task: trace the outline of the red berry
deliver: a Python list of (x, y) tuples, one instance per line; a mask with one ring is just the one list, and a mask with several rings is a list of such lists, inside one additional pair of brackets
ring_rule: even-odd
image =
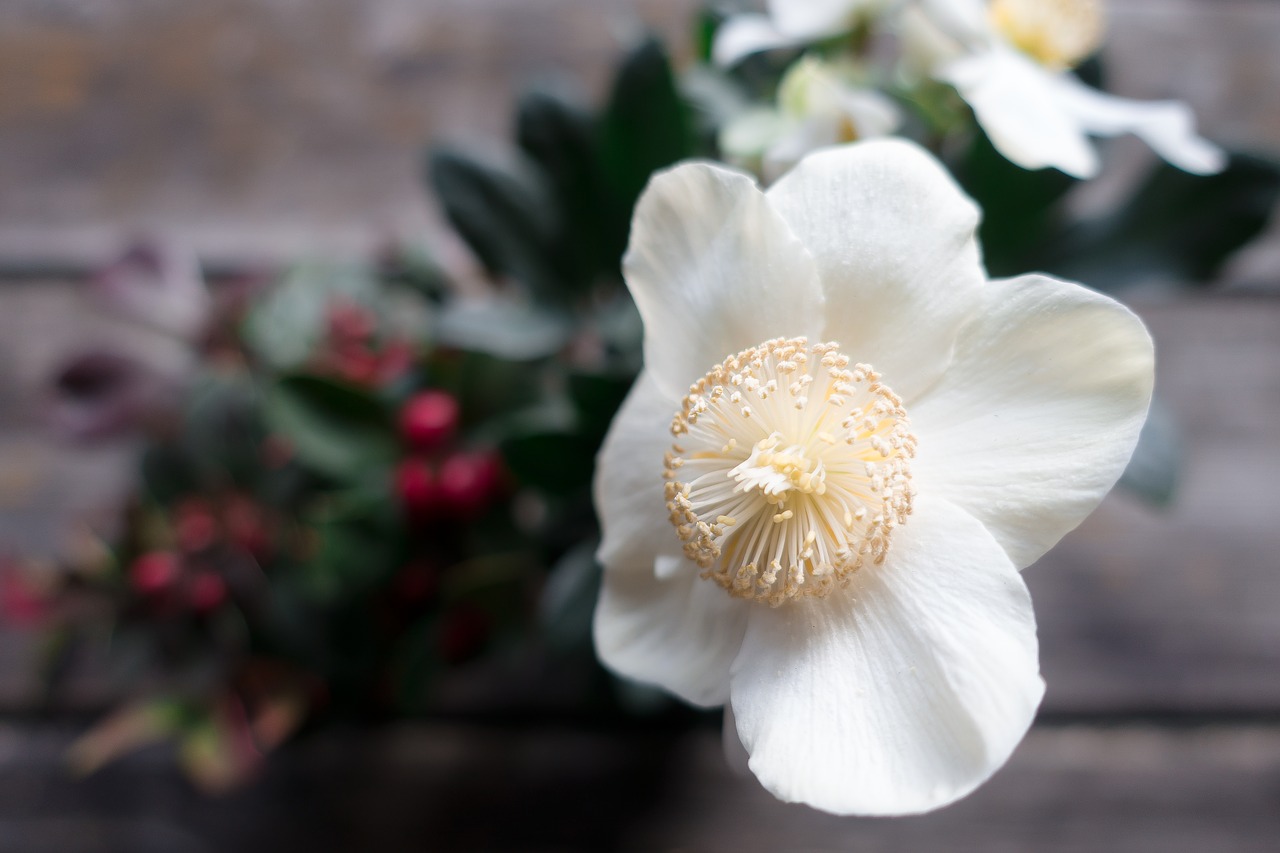
[(448, 393), (436, 390), (431, 390), (417, 394), (405, 404), (400, 413), (400, 429), (403, 438), (409, 446), (419, 450), (430, 450), (441, 446), (451, 438), (457, 428), (460, 411), (456, 399)]
[(210, 546), (217, 536), (217, 521), (205, 501), (194, 498), (183, 502), (177, 509), (175, 523), (175, 532), (179, 547), (186, 552), (200, 551)]
[(375, 318), (368, 310), (351, 302), (334, 300), (327, 308), (329, 333), (334, 340), (345, 342), (362, 341), (371, 335), (376, 324)]
[(171, 590), (179, 575), (179, 561), (176, 555), (171, 552), (151, 552), (138, 557), (132, 564), (129, 571), (129, 580), (135, 591), (144, 596), (152, 597), (164, 594)]
[(499, 481), (499, 467), (496, 457), (491, 453), (460, 453), (449, 457), (442, 465), (439, 480), (440, 499), (451, 515), (461, 518), (474, 518), (487, 507), (495, 492)]
[(236, 496), (229, 501), (224, 512), (224, 521), (229, 539), (238, 547), (261, 562), (269, 556), (270, 546), (270, 536), (261, 510), (248, 498)]
[(411, 458), (402, 462), (396, 472), (396, 488), (399, 499), (407, 514), (414, 520), (425, 520), (435, 513), (440, 504), (440, 493), (438, 481), (430, 463), (421, 459)]
[(225, 582), (220, 575), (212, 571), (205, 570), (199, 572), (192, 577), (187, 592), (187, 601), (191, 610), (200, 615), (206, 615), (214, 611), (226, 600), (228, 590)]

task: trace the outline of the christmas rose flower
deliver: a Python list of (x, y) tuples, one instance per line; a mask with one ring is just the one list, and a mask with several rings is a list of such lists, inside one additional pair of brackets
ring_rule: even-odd
[(1153, 346), (1140, 320), (1116, 302), (1077, 285), (1038, 275), (987, 281), (973, 233), (980, 215), (936, 161), (910, 142), (874, 140), (813, 153), (765, 193), (745, 175), (709, 164), (686, 164), (655, 176), (637, 205), (624, 272), (645, 324), (645, 367), (613, 424), (599, 456), (595, 492), (604, 534), (598, 557), (606, 569), (593, 627), (599, 656), (617, 674), (663, 687), (695, 706), (726, 706), (727, 741), (746, 750), (751, 771), (774, 796), (842, 814), (902, 814), (930, 810), (966, 795), (1004, 763), (1030, 724), (1043, 692), (1031, 602), (1019, 574), (1092, 510), (1124, 469), (1145, 417), (1153, 381)]
[(901, 122), (900, 112), (892, 100), (861, 82), (859, 69), (851, 65), (807, 56), (792, 65), (779, 83), (776, 109), (765, 108), (746, 111), (728, 123), (720, 134), (720, 149), (730, 162), (758, 171), (768, 182), (774, 180), (812, 150), (837, 144), (890, 135)]
[[(1208, 174), (1222, 170), (1226, 157), (1218, 147), (1196, 135), (1193, 112), (1182, 102), (1172, 101), (1149, 102), (1111, 96), (1084, 84), (1069, 70), (1099, 49), (1106, 25), (1100, 0), (920, 0), (917, 9), (907, 9), (902, 20), (905, 42), (936, 45), (932, 76), (955, 87), (997, 149), (1009, 160), (1027, 169), (1054, 167), (1083, 180), (1095, 176), (1100, 165), (1090, 137), (1136, 134), (1169, 163), (1191, 173)], [(921, 32), (936, 28), (937, 34)]]
[(890, 6), (889, 0), (767, 0), (767, 14), (747, 13), (732, 16), (717, 30), (712, 56), (718, 65), (730, 65), (753, 53), (776, 48), (798, 46), (841, 35), (854, 29), (860, 21), (873, 18)]

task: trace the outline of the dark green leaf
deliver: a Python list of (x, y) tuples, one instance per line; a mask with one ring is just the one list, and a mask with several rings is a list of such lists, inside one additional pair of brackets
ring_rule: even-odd
[(447, 274), (426, 249), (419, 246), (397, 247), (385, 255), (380, 263), (379, 271), (384, 281), (407, 288), (435, 303), (447, 301), (452, 292)]
[(1047, 245), (1043, 264), (1049, 271), (1109, 292), (1144, 283), (1208, 283), (1230, 255), (1263, 231), (1280, 195), (1280, 164), (1262, 158), (1236, 154), (1222, 173), (1210, 176), (1191, 175), (1164, 164), (1158, 166), (1128, 204), (1113, 215), (1081, 223)]
[(439, 316), (436, 337), (438, 344), (489, 354), (504, 359), (519, 361), (533, 360), (550, 356), (565, 346), (573, 330), (570, 320), (564, 314), (530, 305), (498, 300), (483, 301), (457, 301), (446, 306)]
[(726, 17), (725, 13), (719, 9), (705, 8), (696, 14), (693, 31), (693, 39), (695, 47), (695, 54), (701, 64), (708, 65), (712, 63), (712, 54), (716, 32), (723, 23)]
[(568, 390), (580, 420), (583, 434), (602, 437), (629, 391), (635, 376), (628, 374), (577, 373), (570, 374), (568, 381)]
[(612, 224), (608, 217), (601, 217), (601, 209), (610, 203), (603, 187), (594, 119), (584, 110), (549, 92), (537, 90), (525, 94), (519, 103), (516, 128), (517, 142), (533, 163), (540, 168), (561, 219), (561, 229), (555, 244), (556, 267), (563, 272), (565, 286), (577, 289), (589, 285), (598, 272), (616, 273), (620, 256), (611, 249), (626, 239), (626, 234), (607, 233)]
[(312, 590), (317, 593), (317, 598), (329, 600), (368, 593), (386, 583), (398, 568), (403, 549), (395, 534), (395, 528), (376, 518), (348, 519), (321, 524), (317, 529), (320, 535), (319, 551), (306, 572), (313, 584)]
[(505, 360), (486, 353), (472, 350), (455, 351), (441, 350), (436, 352), (429, 366), (430, 385), (452, 393), (458, 400), (462, 411), (464, 432), (492, 419), (503, 417), (535, 402), (538, 398), (540, 389), (536, 364)]
[(601, 149), (606, 176), (624, 203), (622, 212), (629, 217), (631, 207), (653, 172), (692, 155), (694, 136), (688, 110), (680, 95), (664, 47), (655, 39), (648, 39), (625, 59), (617, 74), (601, 125)]
[(508, 467), (522, 484), (535, 487), (552, 494), (567, 494), (590, 486), (598, 441), (575, 433), (546, 432), (511, 437), (503, 441), (501, 449)]
[(562, 283), (554, 262), (558, 229), (557, 215), (543, 188), (526, 176), (490, 165), (460, 151), (437, 149), (430, 153), (428, 165), (429, 179), (450, 223), (492, 275), (509, 276), (523, 283), (531, 293), (543, 298), (556, 299)]
[(341, 480), (354, 480), (366, 476), (372, 468), (387, 465), (397, 457), (398, 445), (390, 414), (381, 402), (357, 388), (312, 376), (294, 375), (280, 378), (269, 391), (266, 413), (270, 427), (288, 439), (302, 462), (316, 471)]
[(1056, 204), (1078, 181), (1055, 169), (1025, 170), (1007, 160), (981, 131), (977, 131), (966, 155), (956, 168), (956, 176), (965, 190), (978, 204), (982, 212), (980, 235), (986, 266), (993, 276), (1013, 275), (1027, 270), (1027, 252), (1043, 241), (1048, 228), (1053, 224)]
[(317, 341), (325, 334), (326, 312), (335, 298), (374, 309), (379, 285), (371, 269), (357, 264), (309, 263), (295, 266), (255, 304), (244, 324), (243, 332), (246, 343), (262, 359), (277, 370), (297, 369), (313, 354)]

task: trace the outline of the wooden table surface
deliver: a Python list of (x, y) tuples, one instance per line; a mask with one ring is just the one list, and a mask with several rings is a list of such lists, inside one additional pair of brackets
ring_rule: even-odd
[[(1009, 851), (1271, 851), (1280, 849), (1280, 523), (1280, 252), (1272, 241), (1234, 266), (1229, 287), (1216, 295), (1135, 303), (1158, 342), (1158, 391), (1180, 421), (1187, 453), (1177, 503), (1159, 512), (1116, 494), (1027, 574), (1038, 616), (1047, 693), (1040, 720), (1005, 770), (968, 800), (931, 816), (896, 821), (839, 819), (779, 804), (725, 767), (712, 732), (589, 732), (547, 724), (522, 730), (439, 722), (365, 734), (329, 733), (285, 753), (256, 787), (210, 803), (190, 791), (160, 754), (142, 754), (81, 783), (68, 782), (59, 759), (76, 726), (27, 714), (34, 692), (25, 668), (31, 638), (7, 629), (0, 632), (0, 851), (583, 849)], [(113, 0), (0, 5), (0, 494), (0, 548), (53, 549), (69, 518), (108, 505), (129, 464), (120, 449), (68, 450), (51, 442), (40, 423), (39, 383), (70, 346), (126, 334), (83, 304), (73, 272), (108, 253), (131, 232), (154, 229), (183, 238), (214, 263), (293, 257), (317, 249), (362, 253), (386, 235), (431, 235), (438, 226), (416, 183), (420, 146), (428, 138), (504, 131), (512, 94), (534, 77), (559, 75), (588, 92), (598, 91), (621, 35), (644, 20), (676, 38), (692, 0), (312, 0), (212, 0), (199, 4)], [(1280, 150), (1280, 3), (1267, 0), (1131, 0), (1116, 2), (1109, 60), (1117, 90), (1143, 98), (1176, 95), (1192, 100), (1207, 133), (1233, 143)]]

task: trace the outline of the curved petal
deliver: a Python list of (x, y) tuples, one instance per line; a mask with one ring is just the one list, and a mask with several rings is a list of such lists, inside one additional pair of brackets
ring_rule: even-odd
[(1030, 564), (1090, 513), (1123, 471), (1135, 445), (1150, 402), (1154, 375), (1153, 343), (1140, 320), (1116, 301), (1077, 285), (1041, 276), (992, 281), (984, 291), (984, 309), (962, 337), (952, 367), (942, 382), (908, 409), (920, 447), (913, 469), (919, 491), (940, 494), (983, 522), (1020, 568)]
[(768, 198), (813, 255), (821, 277), (827, 306), (823, 337), (840, 343), (854, 360), (871, 363), (894, 391), (908, 399), (934, 381), (946, 367), (955, 338), (977, 300), (984, 277), (974, 233), (980, 214), (937, 161), (916, 145), (899, 140), (876, 140), (821, 151), (808, 157), (767, 192)]
[(711, 583), (700, 579), (695, 565), (685, 559), (665, 514), (661, 474), (663, 453), (671, 446), (669, 427), (676, 405), (661, 393), (647, 373), (642, 373), (614, 420), (597, 461), (595, 496), (604, 538), (596, 557), (605, 567), (601, 593), (594, 616), (594, 635), (598, 657), (613, 671), (628, 678), (659, 685), (695, 705), (712, 706), (727, 700), (728, 672), (745, 628), (745, 606)]
[(848, 588), (827, 598), (752, 610), (742, 650), (732, 669), (731, 698), (739, 735), (750, 756), (749, 768), (774, 796), (840, 814), (915, 814), (945, 805), (969, 793), (1005, 762), (1030, 725), (1044, 689), (1038, 669), (1034, 619), (1027, 590), (1002, 549), (972, 517), (943, 501), (922, 496), (910, 520), (897, 531), (887, 562), (857, 572)]
[(1092, 178), (1099, 169), (1097, 154), (1075, 115), (1060, 102), (1056, 77), (1025, 57), (1008, 50), (991, 50), (963, 57), (945, 64), (937, 72), (938, 79), (953, 85), (973, 110), (977, 120), (998, 151), (1012, 162), (1026, 169), (1053, 167), (1080, 179)]
[(974, 49), (980, 46), (989, 45), (993, 39), (989, 20), (986, 0), (916, 0), (903, 12), (920, 12), (941, 32), (956, 42)]
[(860, 15), (873, 13), (886, 4), (884, 0), (768, 0), (769, 15), (779, 31), (797, 40), (812, 41), (838, 35), (853, 29)]
[(758, 14), (743, 14), (733, 16), (724, 22), (716, 32), (712, 52), (713, 63), (722, 67), (731, 66), (751, 54), (777, 48), (797, 46), (800, 42), (793, 37), (785, 35), (776, 28), (769, 17)]
[(748, 176), (716, 166), (696, 163), (682, 165), (654, 176), (636, 206), (624, 268), (625, 277), (645, 324), (644, 362), (660, 389), (670, 397), (681, 400), (691, 384), (726, 357), (760, 342), (782, 336), (811, 336), (821, 328), (822, 295), (812, 258)]
[(605, 566), (625, 561), (635, 562), (634, 554), (644, 552), (651, 563), (658, 553), (681, 555), (680, 542), (667, 518), (662, 477), (664, 456), (671, 448), (673, 438), (670, 429), (672, 419), (681, 404), (659, 391), (649, 371), (642, 371), (613, 421), (597, 458), (593, 487), (595, 503), (600, 520), (602, 539), (596, 558)]
[(594, 618), (594, 638), (598, 657), (610, 670), (626, 678), (656, 685), (699, 707), (715, 707), (728, 701), (729, 670), (741, 644), (749, 604), (729, 596), (714, 583), (700, 579), (695, 566), (679, 556), (687, 571), (666, 573), (662, 580), (655, 575), (651, 562), (607, 566)]
[(1057, 103), (1092, 135), (1111, 136), (1133, 133), (1143, 140), (1159, 155), (1174, 166), (1194, 174), (1215, 174), (1226, 166), (1226, 154), (1217, 146), (1196, 134), (1194, 114), (1186, 104), (1176, 101), (1147, 102), (1116, 97), (1090, 88), (1073, 76), (1064, 74), (1053, 77)]

